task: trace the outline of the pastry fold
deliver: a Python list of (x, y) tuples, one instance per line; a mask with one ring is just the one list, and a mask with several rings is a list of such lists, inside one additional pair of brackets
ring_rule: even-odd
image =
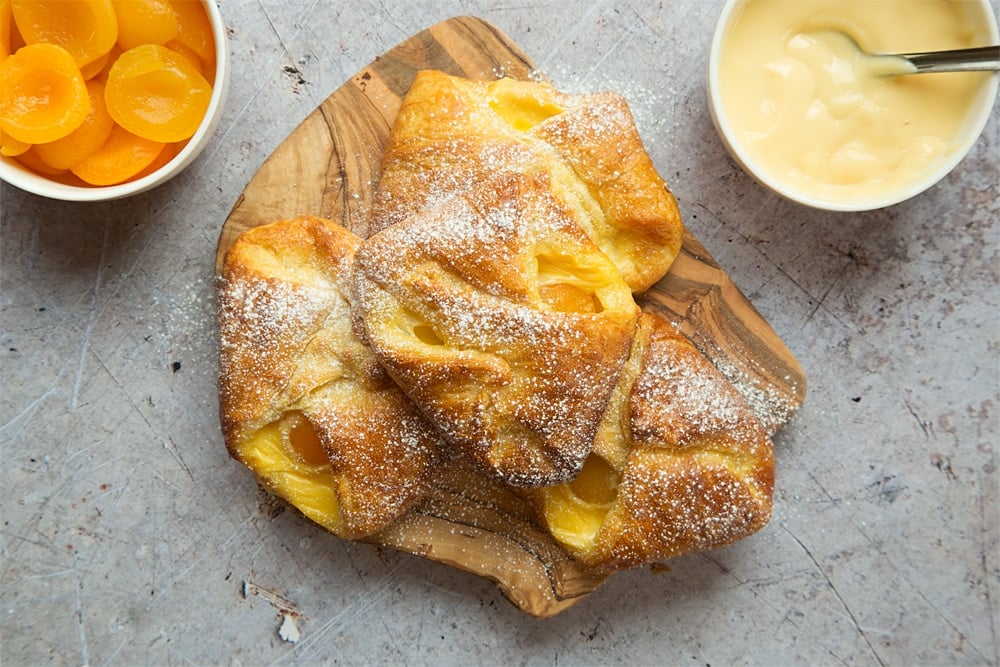
[(632, 568), (681, 554), (724, 546), (756, 532), (768, 522), (771, 513), (774, 478), (773, 448), (770, 438), (741, 395), (693, 345), (660, 316), (644, 313), (631, 353), (590, 454), (579, 476), (566, 484), (526, 492), (552, 536), (578, 560), (596, 569), (609, 570)]
[(683, 227), (677, 203), (646, 152), (625, 99), (613, 92), (575, 94), (562, 92), (547, 83), (503, 79), (487, 82), (471, 80), (428, 69), (418, 73), (400, 108), (384, 155), (382, 176), (374, 198), (370, 229), (377, 232), (425, 209), (441, 197), (466, 190), (470, 184), (507, 172), (547, 178), (551, 196), (613, 262), (633, 292), (642, 292), (665, 275), (681, 246)]
[(437, 433), (386, 374), (369, 349), (354, 335), (346, 282), (359, 238), (331, 221), (307, 216), (262, 226), (244, 233), (227, 253), (218, 287), (220, 416), (229, 453), (253, 470), (265, 487), (338, 536), (352, 538), (366, 536), (386, 527), (424, 495), (440, 451)]
[(575, 477), (592, 446), (593, 439), (632, 342), (639, 311), (621, 274), (552, 195), (547, 175), (506, 173), (471, 184), (466, 192), (452, 194), (370, 237), (358, 249), (354, 265), (356, 316), (374, 353), (402, 389), (439, 429), (449, 446), (496, 478), (516, 486), (552, 485)]
[(737, 390), (670, 322), (640, 310), (633, 297), (665, 275), (680, 248), (683, 229), (676, 203), (646, 154), (624, 99), (612, 93), (569, 95), (542, 83), (513, 81), (475, 82), (431, 71), (419, 72), (392, 128), (365, 240), (331, 221), (306, 215), (245, 231), (226, 255), (218, 287), (220, 350), (220, 414), (227, 447), (271, 491), (338, 536), (369, 537), (397, 521), (434, 490), (432, 478), (450, 458), (514, 489), (526, 516), (532, 516), (575, 560), (596, 571), (631, 568), (680, 554), (723, 546), (759, 530), (770, 518), (774, 477), (772, 442)]

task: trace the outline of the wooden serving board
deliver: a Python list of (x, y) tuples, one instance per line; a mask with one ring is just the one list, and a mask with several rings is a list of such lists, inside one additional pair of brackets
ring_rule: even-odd
[[(246, 229), (307, 213), (333, 219), (363, 237), (367, 236), (367, 216), (379, 178), (383, 150), (402, 99), (419, 69), (434, 69), (475, 79), (539, 77), (531, 60), (497, 28), (475, 17), (457, 17), (432, 26), (377, 58), (323, 102), (278, 147), (263, 164), (238, 199), (222, 229), (217, 251), (217, 271), (234, 240)], [(438, 561), (494, 580), (506, 597), (525, 612), (542, 617), (557, 614), (597, 588), (607, 577), (583, 570), (535, 522), (527, 505), (511, 492), (460, 466), (444, 471), (429, 498), (388, 529), (368, 541)], [(642, 307), (656, 310), (681, 326), (682, 331), (734, 382), (772, 433), (785, 424), (804, 399), (805, 379), (802, 370), (778, 336), (700, 244), (688, 232), (681, 253), (668, 275), (642, 298)]]

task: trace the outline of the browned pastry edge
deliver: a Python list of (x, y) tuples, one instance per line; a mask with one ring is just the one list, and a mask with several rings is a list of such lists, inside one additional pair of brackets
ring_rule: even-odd
[[(650, 380), (645, 364), (629, 401), (628, 419), (623, 414), (617, 421), (629, 424), (630, 432), (618, 438), (629, 445), (614, 507), (610, 510), (591, 550), (575, 555), (598, 570), (624, 568), (689, 551), (720, 546), (757, 530), (769, 517), (773, 469), (769, 440), (765, 457), (758, 449), (738, 454), (739, 444), (716, 432), (682, 436), (641, 406), (636, 393), (646, 380), (656, 387), (661, 380)], [(534, 126), (529, 132), (547, 145), (582, 183), (613, 229), (618, 221), (626, 232), (603, 237), (592, 228), (587, 230), (610, 256), (617, 256), (619, 267), (630, 273), (630, 284), (635, 292), (645, 288), (665, 273), (669, 263), (662, 258), (676, 253), (682, 231), (678, 215), (674, 224), (663, 225), (663, 209), (668, 209), (668, 221), (677, 206), (640, 145), (639, 157), (621, 148), (623, 128), (635, 131), (625, 101), (612, 97), (596, 102), (601, 96), (583, 96), (568, 103), (566, 96), (560, 98), (567, 110)], [(483, 148), (511, 164), (535, 159), (521, 144), (500, 143), (489, 148), (489, 140), (477, 145), (451, 139), (446, 145), (422, 146), (410, 158), (422, 168), (434, 170), (434, 153), (444, 148), (452, 155), (467, 153), (472, 162), (483, 158)], [(333, 444), (337, 434), (364, 425), (364, 410), (351, 419), (323, 420), (304, 411), (331, 461), (336, 461), (338, 448), (349, 448), (349, 443)], [(247, 422), (229, 417), (247, 408), (230, 395), (239, 391), (220, 390), (220, 400), (227, 406), (222, 419), (229, 446), (233, 430), (247, 429)], [(658, 533), (643, 523), (650, 507), (660, 507), (660, 513), (674, 517), (671, 527)], [(290, 402), (300, 388), (316, 382), (315, 373), (289, 379), (282, 387), (283, 400)], [(263, 384), (273, 383), (272, 372), (281, 378), (287, 360), (280, 351), (263, 366)], [(651, 348), (685, 348), (673, 338), (654, 331), (646, 342)], [(604, 142), (573, 134), (582, 126), (604, 124)], [(688, 344), (701, 362), (683, 360), (688, 351), (676, 352), (678, 366), (710, 364)], [(365, 465), (354, 466), (362, 478), (379, 474), (380, 465)], [(370, 369), (372, 382), (395, 389), (378, 368)], [(678, 505), (675, 495), (689, 499), (709, 488), (701, 503)], [(385, 178), (387, 195), (399, 198), (399, 180)], [(343, 269), (346, 255), (326, 250), (325, 254)], [(341, 529), (342, 536), (360, 536), (378, 528), (372, 523), (361, 532)], [(671, 485), (663, 485), (662, 468), (673, 469), (675, 480)], [(647, 263), (620, 261), (630, 253), (655, 260)], [(508, 481), (538, 483), (536, 474)], [(657, 266), (657, 258), (665, 267), (643, 273), (642, 267)], [(753, 483), (736, 482), (737, 471)], [(453, 172), (451, 188), (462, 183), (461, 168), (457, 183)], [(612, 164), (622, 167), (608, 172), (609, 155)], [(670, 437), (685, 441), (683, 445), (671, 444)], [(409, 505), (421, 494), (410, 493)], [(314, 257), (304, 263), (314, 270)], [(304, 313), (307, 320), (319, 313)], [(627, 118), (625, 125), (613, 119)], [(433, 283), (429, 275), (424, 288)], [(419, 206), (426, 206), (429, 200), (425, 198)], [(574, 117), (587, 120), (579, 124)], [(312, 392), (317, 397), (325, 391)], [(579, 462), (579, 452), (572, 457)]]
[(572, 478), (579, 471), (631, 343), (639, 311), (619, 273), (552, 196), (546, 176), (505, 173), (495, 178), (473, 182), (466, 193), (453, 195), (377, 233), (362, 243), (355, 258), (356, 316), (375, 355), (408, 396), (425, 412), (455, 451), (478, 463), (483, 470), (510, 484), (528, 486), (550, 485)]
[[(342, 537), (358, 538), (386, 528), (407, 509), (425, 498), (439, 460), (434, 440), (425, 441), (402, 457), (388, 458), (387, 441), (407, 432), (418, 442), (429, 428), (357, 339), (323, 338), (315, 333), (324, 327), (342, 332), (350, 329), (350, 311), (341, 309), (339, 324), (330, 322), (330, 307), (357, 240), (329, 220), (302, 218), (260, 228), (233, 247), (220, 290), (220, 327), (224, 333), (220, 393), (228, 446), (236, 458), (246, 461), (241, 446), (263, 428), (291, 415), (309, 422), (331, 464), (329, 483), (336, 491), (342, 516), (337, 523), (319, 522)], [(615, 497), (591, 543), (584, 548), (563, 544), (563, 548), (595, 573), (630, 568), (684, 553), (720, 547), (750, 534), (768, 522), (773, 482), (773, 457), (769, 438), (734, 389), (690, 343), (659, 316), (644, 313), (633, 347), (594, 442), (594, 455), (602, 458), (617, 472)], [(310, 353), (329, 359), (347, 359), (339, 377), (360, 372), (351, 382), (330, 381), (316, 387), (316, 379), (338, 375), (321, 364), (304, 372), (295, 367)], [(529, 492), (545, 527), (544, 491)], [(266, 306), (247, 298), (246, 286), (256, 282)], [(263, 476), (262, 481), (272, 492), (291, 500)], [(290, 332), (279, 323), (296, 311)], [(299, 350), (279, 344), (290, 336)]]
[[(580, 477), (567, 485), (527, 492), (541, 519), (559, 540), (560, 524), (554, 517), (561, 502), (600, 519), (599, 527), (583, 540), (571, 535), (560, 540), (569, 553), (598, 572), (632, 568), (685, 553), (721, 547), (748, 536), (763, 527), (770, 518), (774, 478), (773, 448), (769, 437), (740, 394), (697, 349), (660, 316), (644, 313), (633, 349), (590, 459)], [(580, 481), (596, 469), (604, 486), (596, 491)]]
[[(575, 209), (576, 221), (619, 269), (634, 293), (642, 292), (665, 275), (681, 247), (683, 230), (678, 204), (644, 148), (626, 99), (614, 92), (578, 94), (560, 92), (547, 83), (506, 80), (474, 81), (432, 70), (419, 71), (397, 114), (383, 158), (381, 179), (374, 196), (369, 229), (379, 231), (419, 211), (442, 194), (464, 190), (473, 181), (505, 171), (548, 174), (554, 194), (567, 209)], [(509, 117), (503, 108), (522, 108), (527, 119)]]
[(338, 535), (353, 538), (371, 534), (390, 524), (425, 494), (440, 451), (437, 434), (390, 379), (365, 346), (353, 334), (344, 284), (359, 238), (329, 220), (304, 216), (252, 229), (241, 236), (227, 255), (219, 286), (220, 372), (220, 415), (227, 446), (232, 455), (254, 470), (265, 486)]

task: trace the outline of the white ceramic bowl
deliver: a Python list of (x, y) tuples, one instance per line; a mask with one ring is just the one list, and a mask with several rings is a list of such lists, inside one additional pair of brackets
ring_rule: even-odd
[[(993, 73), (987, 85), (981, 87), (967, 112), (958, 134), (954, 139), (953, 149), (938, 158), (917, 176), (901, 186), (861, 198), (849, 198), (817, 196), (784, 181), (779, 174), (769, 173), (747, 150), (733, 126), (722, 103), (720, 80), (720, 56), (730, 27), (739, 16), (740, 9), (748, 0), (727, 0), (717, 23), (711, 45), (707, 85), (710, 111), (715, 126), (724, 144), (736, 162), (762, 185), (785, 198), (814, 208), (837, 211), (860, 211), (884, 208), (909, 199), (925, 191), (946, 176), (969, 152), (983, 131), (997, 97), (1000, 75)], [(988, 0), (964, 0), (966, 10), (970, 12), (971, 22), (981, 33), (976, 36), (983, 44), (999, 42), (996, 18)], [(900, 11), (905, 12), (904, 2), (900, 2)], [(910, 0), (917, 5), (925, 0)], [(925, 74), (920, 76), (940, 76), (935, 74)]]
[(212, 94), (208, 108), (199, 128), (182, 149), (168, 162), (154, 172), (136, 180), (112, 186), (92, 187), (69, 185), (55, 181), (34, 172), (13, 159), (0, 156), (0, 179), (20, 189), (45, 197), (58, 200), (87, 202), (112, 200), (128, 197), (154, 188), (171, 179), (192, 163), (207, 145), (221, 118), (228, 91), (230, 71), (225, 27), (218, 6), (211, 0), (206, 0), (204, 4), (212, 29), (216, 53), (216, 68)]

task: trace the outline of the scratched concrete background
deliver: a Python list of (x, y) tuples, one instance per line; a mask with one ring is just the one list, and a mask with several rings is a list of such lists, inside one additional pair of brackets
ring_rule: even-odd
[[(565, 3), (226, 0), (220, 5), (230, 34), (233, 79), (227, 112), (213, 143), (188, 173), (156, 191), (129, 200), (99, 205), (54, 203), (0, 185), (2, 544), (0, 659), (4, 665), (269, 664), (722, 664), (997, 665), (1000, 585), (997, 449), (1000, 383), (999, 126), (996, 113), (973, 153), (952, 176), (918, 199), (875, 213), (848, 216), (807, 210), (769, 195), (735, 167), (712, 130), (703, 90), (706, 55), (720, 0), (581, 2), (563, 17)], [(221, 224), (248, 179), (282, 138), (327, 95), (382, 52), (434, 22), (459, 14), (475, 14), (497, 25), (525, 49), (557, 84), (572, 89), (615, 87), (629, 96), (652, 156), (678, 197), (687, 223), (788, 343), (811, 379), (802, 411), (777, 439), (776, 515), (765, 531), (728, 549), (671, 560), (668, 571), (621, 573), (585, 601), (553, 619), (538, 621), (516, 611), (489, 582), (424, 560), (335, 539), (269, 499), (223, 449), (216, 409), (213, 255)]]

